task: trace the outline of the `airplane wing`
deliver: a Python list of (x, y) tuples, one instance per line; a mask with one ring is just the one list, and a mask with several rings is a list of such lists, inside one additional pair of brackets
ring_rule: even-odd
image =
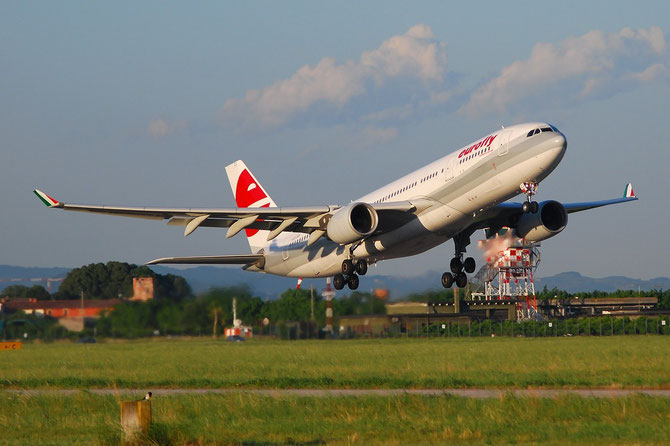
[[(111, 215), (153, 220), (168, 220), (168, 225), (185, 226), (184, 236), (188, 236), (199, 227), (214, 227), (229, 228), (225, 238), (230, 238), (245, 229), (271, 230), (269, 241), (282, 232), (312, 233), (317, 230), (324, 231), (332, 214), (342, 207), (337, 205), (319, 206), (289, 207), (231, 208), (178, 208), (134, 207), (76, 204), (61, 202), (37, 189), (33, 191), (47, 207), (70, 211)], [(427, 204), (419, 200), (415, 203), (407, 201), (369, 204), (378, 212), (380, 222), (377, 233), (397, 228), (414, 216), (412, 212), (426, 208)]]
[(147, 265), (164, 264), (240, 264), (247, 265), (255, 263), (264, 258), (263, 254), (250, 254), (246, 255), (232, 255), (210, 256), (173, 257), (162, 258), (156, 259), (146, 263)]
[[(493, 227), (515, 227), (515, 221), (522, 215), (522, 203), (511, 203), (507, 202), (496, 205), (478, 216), (472, 229), (481, 229)], [(636, 201), (638, 199), (635, 195), (631, 184), (628, 183), (623, 197), (613, 199), (597, 201), (570, 203), (563, 203), (562, 205), (569, 214), (614, 204)]]

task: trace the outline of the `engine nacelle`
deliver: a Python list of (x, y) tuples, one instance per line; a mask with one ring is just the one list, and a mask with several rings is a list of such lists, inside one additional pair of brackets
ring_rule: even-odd
[(334, 213), (327, 225), (327, 236), (333, 241), (342, 244), (348, 244), (359, 240), (371, 234), (376, 230), (378, 223), (378, 217), (377, 213), (373, 207), (366, 203), (358, 202), (360, 203), (352, 203), (340, 209)]
[(517, 224), (515, 235), (521, 238), (534, 242), (545, 240), (558, 234), (567, 226), (568, 218), (567, 212), (562, 204), (556, 201), (550, 200), (539, 203), (539, 208), (537, 213), (526, 213), (521, 216)]

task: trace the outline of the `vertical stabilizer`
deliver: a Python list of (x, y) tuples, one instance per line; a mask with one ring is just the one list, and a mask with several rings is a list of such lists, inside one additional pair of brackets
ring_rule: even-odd
[[(257, 180), (249, 170), (243, 161), (239, 160), (225, 167), (226, 171), (233, 193), (238, 208), (276, 207), (275, 203)], [(253, 229), (245, 229), (247, 238), (252, 252), (255, 254), (267, 244), (267, 239), (270, 231)]]
[(625, 190), (624, 197), (625, 198), (631, 198), (635, 197), (635, 194), (631, 183), (628, 183)]

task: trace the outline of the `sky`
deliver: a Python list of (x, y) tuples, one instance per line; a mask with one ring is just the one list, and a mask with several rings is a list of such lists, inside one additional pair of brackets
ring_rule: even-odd
[[(248, 253), (248, 245), (241, 235), (228, 240), (220, 229), (203, 228), (184, 239), (182, 230), (159, 222), (47, 210), (31, 191), (38, 187), (58, 200), (75, 203), (183, 207), (235, 207), (224, 166), (242, 158), (275, 201), (282, 206), (344, 204), (503, 126), (533, 120), (555, 124), (568, 138), (568, 152), (559, 167), (540, 186), (537, 198), (571, 202), (621, 197), (627, 182), (632, 182), (639, 201), (572, 215), (564, 232), (542, 243), (539, 277), (573, 270), (592, 277), (619, 275), (645, 279), (670, 275), (666, 260), (670, 247), (667, 231), (670, 152), (667, 141), (670, 97), (670, 2), (357, 2), (125, 2), (36, 2), (0, 1), (0, 264), (23, 266), (74, 266), (116, 260), (141, 264), (157, 257)], [(454, 247), (452, 241), (414, 258), (386, 261), (371, 269), (372, 274), (410, 275), (447, 270)], [(475, 241), (483, 235), (475, 234), (469, 253), (481, 260)]]

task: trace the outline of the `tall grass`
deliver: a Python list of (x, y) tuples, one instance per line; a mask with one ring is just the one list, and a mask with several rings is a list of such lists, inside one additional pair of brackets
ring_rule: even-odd
[(61, 387), (75, 388), (100, 387), (138, 388), (143, 389), (163, 387), (319, 388), (496, 387), (645, 387), (670, 388), (670, 339), (662, 336), (637, 336), (633, 337), (523, 338), (480, 338), (386, 339), (343, 341), (252, 341), (234, 344), (211, 340), (170, 340), (91, 344), (27, 344), (19, 351), (1, 353), (0, 387), (12, 388)]
[[(217, 444), (274, 445), (285, 444), (318, 445), (380, 444), (391, 445), (420, 444), (531, 444), (666, 444), (670, 434), (670, 399), (639, 396), (616, 399), (585, 398), (566, 396), (551, 399), (519, 398), (509, 396), (485, 400), (450, 397), (395, 396), (391, 397), (273, 397), (245, 394), (174, 395), (152, 399), (153, 424), (149, 435), (141, 440), (141, 444)], [(0, 392), (0, 443), (9, 445), (58, 444), (119, 444), (121, 437), (118, 402), (116, 397), (80, 393), (74, 396), (46, 395), (27, 396)]]

